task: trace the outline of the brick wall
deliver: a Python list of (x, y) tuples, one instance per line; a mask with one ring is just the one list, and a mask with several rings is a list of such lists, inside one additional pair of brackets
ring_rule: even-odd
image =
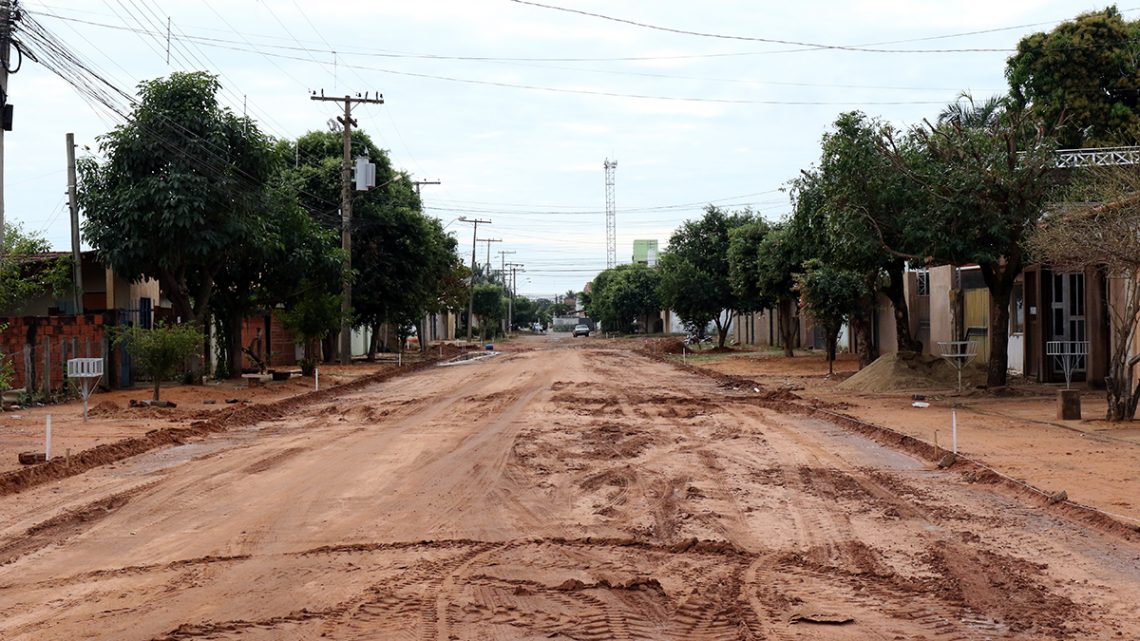
[[(15, 376), (12, 387), (33, 389), (47, 394), (64, 388), (66, 381), (66, 363), (68, 359), (84, 357), (105, 357), (105, 318), (103, 314), (46, 316), (0, 317), (0, 349), (5, 359), (12, 363)], [(110, 372), (111, 364), (105, 359), (104, 372)], [(113, 381), (103, 380), (104, 385)]]
[[(296, 364), (295, 343), (292, 332), (285, 328), (281, 320), (279, 311), (275, 311), (269, 316), (270, 322), (267, 330), (266, 323), (266, 314), (248, 317), (242, 321), (242, 346), (248, 348), (264, 360), (269, 357), (265, 364), (269, 367), (291, 367)], [(247, 355), (243, 355), (243, 367), (256, 368), (255, 362)]]

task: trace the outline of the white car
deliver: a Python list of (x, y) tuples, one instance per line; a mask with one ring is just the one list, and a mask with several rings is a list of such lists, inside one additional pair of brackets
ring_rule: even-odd
[(584, 336), (588, 337), (591, 331), (589, 326), (584, 324), (579, 324), (574, 327), (572, 334), (573, 337)]

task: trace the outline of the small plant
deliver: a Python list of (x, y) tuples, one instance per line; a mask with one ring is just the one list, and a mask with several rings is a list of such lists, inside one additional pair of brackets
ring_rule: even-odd
[(153, 401), (160, 401), (160, 385), (162, 380), (169, 380), (182, 368), (186, 360), (201, 349), (203, 342), (203, 335), (195, 325), (167, 325), (160, 322), (151, 329), (143, 329), (135, 326), (118, 328), (114, 332), (113, 341), (115, 345), (124, 347), (136, 365), (153, 380)]

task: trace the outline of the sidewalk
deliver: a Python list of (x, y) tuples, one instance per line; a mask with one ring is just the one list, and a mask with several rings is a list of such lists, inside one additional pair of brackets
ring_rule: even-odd
[[(880, 394), (850, 392), (835, 388), (839, 380), (826, 378), (827, 366), (820, 354), (807, 354), (790, 359), (768, 353), (740, 353), (690, 364), (752, 379), (772, 389), (787, 388), (805, 398), (816, 398), (839, 406), (838, 411), (946, 448), (951, 447), (952, 411), (956, 406), (958, 451), (1001, 472), (1050, 492), (1065, 490), (1071, 500), (1097, 508), (1127, 523), (1140, 525), (1140, 422), (1109, 423), (1103, 420), (1106, 404), (1103, 392), (1082, 390), (1082, 421), (1061, 421), (1057, 419), (1056, 387), (1011, 381), (1013, 396), (993, 396), (978, 392), (957, 397), (953, 390), (918, 390)], [(929, 408), (912, 407), (912, 393), (925, 394)], [(853, 368), (850, 362), (840, 361), (837, 372), (849, 373)]]

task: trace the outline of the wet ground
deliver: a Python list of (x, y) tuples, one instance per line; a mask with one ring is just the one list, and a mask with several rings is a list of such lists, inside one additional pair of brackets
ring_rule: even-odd
[(1059, 513), (880, 444), (829, 422), (782, 409), (759, 394), (592, 339), (536, 338), (517, 342), (504, 354), (464, 365), (436, 368), (336, 391), (174, 444), (0, 496), (0, 639), (929, 639), (1128, 639), (1140, 635), (1140, 545), (1128, 536), (1074, 522)]

